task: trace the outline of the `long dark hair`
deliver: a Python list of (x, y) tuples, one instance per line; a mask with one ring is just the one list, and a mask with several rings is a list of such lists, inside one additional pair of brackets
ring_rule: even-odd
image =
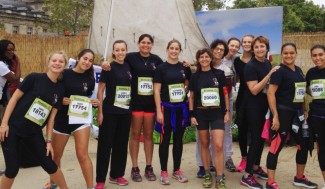
[[(5, 40), (0, 40), (0, 61), (2, 61), (6, 63), (6, 64), (10, 64), (11, 62), (11, 60), (7, 59), (9, 58), (5, 56), (5, 54), (7, 50), (9, 44), (12, 44), (14, 47), (15, 49), (15, 47), (14, 43), (9, 40), (3, 39)], [(13, 59), (16, 59), (16, 56), (14, 55)]]
[[(93, 56), (94, 59), (95, 57), (95, 56), (94, 52), (90, 49), (82, 49), (84, 50), (80, 51), (77, 57), (76, 63), (75, 66), (76, 67), (78, 63), (79, 59), (87, 53), (91, 53)], [(92, 79), (95, 80), (94, 75), (94, 70), (92, 65), (88, 70), (85, 71), (85, 74)]]

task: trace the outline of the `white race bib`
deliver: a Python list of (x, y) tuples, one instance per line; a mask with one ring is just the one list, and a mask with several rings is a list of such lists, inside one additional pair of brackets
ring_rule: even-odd
[(218, 88), (202, 88), (201, 91), (201, 98), (202, 106), (206, 107), (207, 106), (218, 106), (220, 105), (220, 101), (219, 90)]
[(153, 95), (153, 78), (149, 77), (139, 77), (138, 80), (138, 95)]
[(116, 106), (125, 109), (129, 109), (130, 105), (131, 95), (131, 87), (127, 86), (116, 86), (116, 93), (115, 97), (114, 106)]
[(47, 103), (39, 98), (36, 98), (33, 102), (28, 111), (27, 112), (24, 117), (29, 120), (35, 123), (40, 126), (42, 126), (45, 122), (49, 115), (52, 108), (52, 106)]
[(306, 82), (296, 82), (295, 85), (295, 95), (293, 101), (294, 102), (304, 102), (304, 98), (306, 93)]
[(311, 95), (313, 99), (325, 99), (325, 79), (319, 79), (317, 80), (312, 80), (310, 86)]
[(173, 85), (168, 85), (169, 93), (170, 102), (183, 102), (185, 98), (185, 91), (184, 84), (171, 84)]
[(82, 96), (72, 95), (70, 96), (71, 102), (69, 106), (68, 115), (70, 116), (74, 116), (84, 118), (88, 117), (90, 108), (90, 100), (88, 97)]

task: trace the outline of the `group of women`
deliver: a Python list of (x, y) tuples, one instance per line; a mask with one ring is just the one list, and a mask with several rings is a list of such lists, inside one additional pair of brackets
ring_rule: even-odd
[[(297, 52), (295, 44), (287, 43), (283, 45), (281, 51), (283, 62), (280, 66), (272, 67), (266, 56), (270, 48), (268, 39), (262, 36), (254, 37), (250, 35), (244, 35), (241, 42), (235, 37), (226, 42), (218, 39), (212, 42), (210, 48), (199, 49), (196, 54), (197, 68), (193, 75), (187, 64), (180, 61), (179, 56), (182, 50), (181, 43), (174, 39), (167, 44), (167, 59), (164, 63), (158, 56), (151, 53), (154, 41), (151, 35), (143, 34), (138, 40), (139, 52), (128, 53), (127, 44), (124, 40), (118, 40), (113, 43), (112, 62), (104, 62), (98, 88), (97, 98), (91, 98), (95, 83), (93, 67), (94, 53), (89, 49), (82, 50), (78, 55), (76, 65), (71, 69), (65, 69), (67, 62), (64, 52), (53, 52), (48, 59), (48, 71), (44, 73), (33, 73), (27, 76), (10, 98), (0, 128), (0, 138), (6, 165), (6, 169), (0, 183), (0, 189), (10, 189), (19, 170), (18, 149), (19, 142), (25, 142), (37, 157), (42, 167), (50, 176), (51, 182), (43, 188), (68, 188), (64, 177), (60, 169), (62, 156), (70, 135), (74, 134), (77, 157), (88, 189), (104, 189), (110, 164), (109, 182), (123, 186), (129, 183), (124, 177), (127, 159), (128, 144), (132, 164), (131, 177), (134, 182), (142, 182), (138, 160), (140, 136), (143, 132), (146, 165), (144, 169), (144, 177), (151, 182), (157, 179), (152, 167), (153, 147), (153, 129), (160, 133), (159, 155), (161, 172), (160, 183), (164, 185), (170, 184), (167, 168), (171, 135), (173, 132), (173, 164), (172, 177), (182, 183), (189, 181), (181, 170), (181, 163), (183, 147), (182, 139), (187, 125), (197, 126), (200, 148), (198, 152), (203, 169), (203, 187), (212, 187), (212, 177), (210, 171), (210, 160), (216, 167), (215, 188), (226, 188), (224, 173), (224, 165), (231, 171), (246, 171), (240, 183), (250, 188), (264, 188), (255, 178), (267, 179), (266, 189), (279, 189), (275, 179), (275, 172), (278, 156), (289, 133), (294, 137), (299, 145), (296, 156), (297, 170), (293, 185), (316, 188), (316, 184), (308, 180), (304, 175), (310, 140), (302, 135), (302, 124), (306, 118), (309, 126), (315, 135), (318, 146), (318, 157), (322, 173), (325, 181), (325, 144), (321, 139), (324, 134), (325, 106), (324, 95), (325, 46), (315, 45), (311, 50), (311, 57), (316, 66), (308, 71), (306, 77), (295, 63)], [(236, 73), (240, 81), (240, 85), (236, 106), (236, 120), (239, 130), (239, 142), (242, 158), (240, 164), (235, 168), (232, 159), (232, 148), (230, 124), (232, 113), (232, 87)], [(98, 139), (96, 170), (96, 186), (93, 185), (93, 166), (88, 154), (88, 146), (91, 124), (88, 118), (92, 107), (98, 107), (99, 134)], [(271, 144), (267, 159), (267, 173), (261, 168), (260, 163), (264, 140), (261, 136), (268, 108), (272, 111)], [(303, 105), (305, 93), (310, 94), (313, 98), (308, 116)], [(15, 79), (17, 72), (9, 72), (1, 76), (11, 81)], [(243, 49), (243, 55), (236, 57), (240, 43)], [(251, 143), (247, 152), (247, 135), (250, 131)], [(296, 124), (301, 128), (294, 132), (290, 127)], [(46, 132), (44, 140), (42, 130), (46, 125)], [(208, 149), (211, 143), (213, 153)]]

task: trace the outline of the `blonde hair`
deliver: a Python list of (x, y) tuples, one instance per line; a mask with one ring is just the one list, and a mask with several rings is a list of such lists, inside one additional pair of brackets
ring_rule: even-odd
[(47, 57), (47, 62), (48, 64), (50, 60), (53, 56), (54, 55), (59, 54), (57, 55), (62, 55), (65, 61), (65, 65), (69, 64), (68, 63), (68, 58), (64, 51), (60, 50), (61, 51), (54, 51), (50, 53)]

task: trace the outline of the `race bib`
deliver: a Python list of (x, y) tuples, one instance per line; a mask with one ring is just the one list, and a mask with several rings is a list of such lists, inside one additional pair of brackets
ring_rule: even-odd
[(150, 77), (139, 77), (138, 80), (138, 95), (153, 95), (153, 83), (152, 81), (154, 80)]
[(294, 102), (304, 102), (304, 99), (306, 91), (306, 82), (298, 82), (296, 83), (295, 84), (295, 95), (293, 101)]
[(173, 85), (168, 85), (169, 93), (170, 102), (183, 102), (185, 98), (185, 91), (184, 84), (171, 84)]
[(218, 88), (202, 88), (201, 91), (201, 98), (202, 106), (206, 107), (209, 106), (218, 106), (220, 105), (220, 101), (219, 90)]
[(127, 86), (116, 86), (116, 93), (115, 97), (114, 106), (119, 107), (124, 109), (128, 109), (130, 108), (129, 103), (130, 105), (131, 95), (131, 87)]
[(52, 108), (52, 106), (47, 103), (39, 98), (36, 98), (28, 110), (24, 117), (29, 120), (37, 124), (37, 125), (42, 126), (45, 122), (49, 115)]
[(71, 102), (69, 105), (68, 114), (69, 116), (73, 116), (77, 117), (84, 118), (88, 117), (90, 108), (90, 100), (88, 97), (82, 96), (72, 95), (70, 96)]
[(312, 80), (310, 86), (311, 95), (313, 99), (325, 99), (325, 79), (319, 79), (317, 80)]

